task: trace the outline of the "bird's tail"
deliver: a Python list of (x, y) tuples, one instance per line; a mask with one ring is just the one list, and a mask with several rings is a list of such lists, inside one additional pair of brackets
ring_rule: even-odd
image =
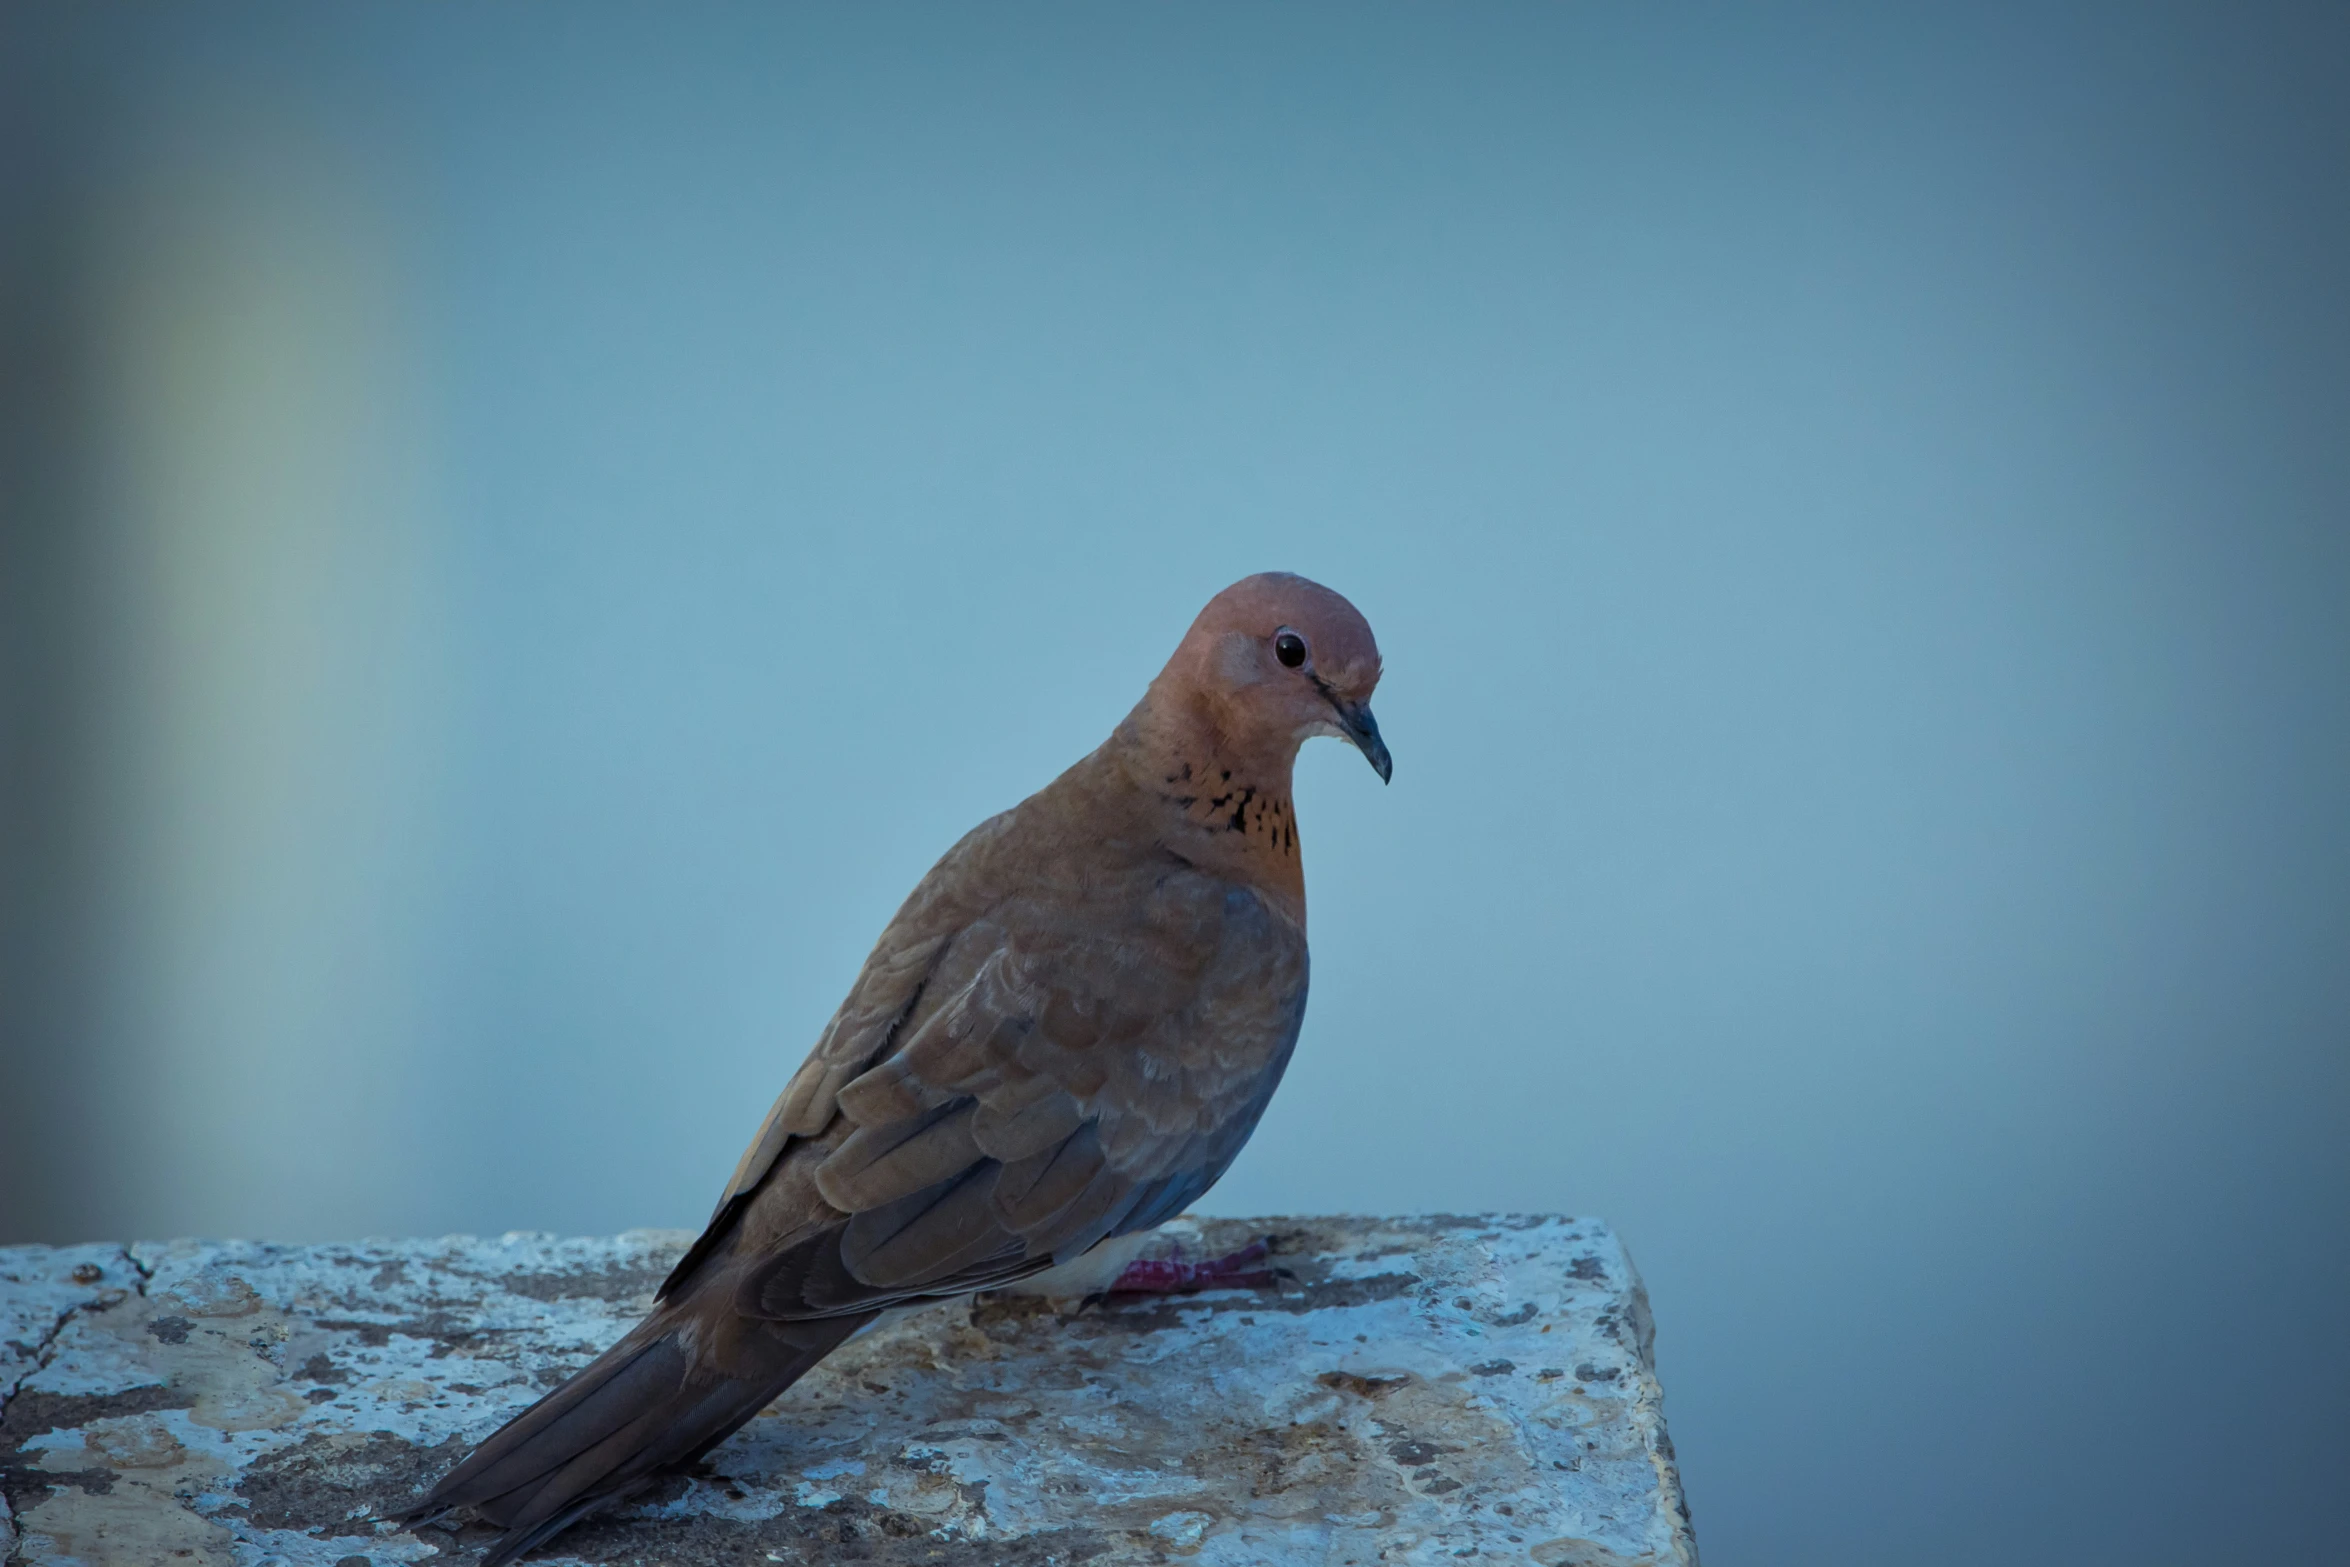
[(404, 1517), (415, 1522), (462, 1506), (509, 1531), (482, 1559), (485, 1567), (517, 1558), (596, 1510), (636, 1492), (664, 1471), (690, 1463), (740, 1427), (865, 1322), (870, 1314), (798, 1323), (739, 1323), (754, 1330), (729, 1344), (724, 1370), (711, 1367), (692, 1351), (696, 1322), (672, 1305), (658, 1310), (604, 1355), (486, 1439)]

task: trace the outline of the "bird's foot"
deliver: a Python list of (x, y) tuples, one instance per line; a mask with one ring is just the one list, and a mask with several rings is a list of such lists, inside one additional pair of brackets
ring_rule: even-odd
[(1129, 1264), (1105, 1292), (1111, 1295), (1187, 1293), (1212, 1289), (1248, 1289), (1272, 1287), (1277, 1281), (1277, 1271), (1263, 1266), (1268, 1256), (1268, 1247), (1261, 1240), (1220, 1258), (1198, 1262), (1186, 1261), (1179, 1251), (1168, 1258), (1138, 1260)]

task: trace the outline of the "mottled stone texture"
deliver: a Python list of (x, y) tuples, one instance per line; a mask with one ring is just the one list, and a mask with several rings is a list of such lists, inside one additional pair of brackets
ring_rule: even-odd
[[(1695, 1562), (1653, 1368), (1648, 1303), (1627, 1256), (1604, 1226), (1581, 1219), (1490, 1217), (1179, 1221), (1158, 1245), (1209, 1257), (1266, 1238), (1285, 1277), (1270, 1289), (1085, 1303), (996, 1294), (904, 1312), (857, 1339), (699, 1466), (616, 1514), (574, 1530), (540, 1560), (603, 1563), (1538, 1563), (1553, 1567)], [(640, 1313), (686, 1236), (641, 1231), (603, 1240), (530, 1235), (297, 1247), (220, 1243), (0, 1249), (0, 1537), (9, 1563), (296, 1564), (302, 1567), (472, 1559), (480, 1530), (402, 1530), (382, 1520), (483, 1435), (607, 1345)]]

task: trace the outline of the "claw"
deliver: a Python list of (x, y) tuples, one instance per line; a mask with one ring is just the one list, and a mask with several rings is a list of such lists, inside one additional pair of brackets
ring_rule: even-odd
[(1261, 1240), (1223, 1257), (1195, 1264), (1178, 1255), (1169, 1258), (1139, 1260), (1129, 1264), (1109, 1288), (1108, 1294), (1179, 1294), (1211, 1289), (1250, 1289), (1271, 1287), (1277, 1281), (1277, 1271), (1259, 1266), (1269, 1255), (1267, 1246)]

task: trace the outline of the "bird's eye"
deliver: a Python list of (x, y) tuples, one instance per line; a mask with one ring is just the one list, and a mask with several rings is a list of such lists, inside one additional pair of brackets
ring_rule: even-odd
[(1307, 656), (1307, 648), (1303, 639), (1294, 632), (1284, 630), (1277, 635), (1274, 642), (1276, 657), (1282, 665), (1293, 669), (1303, 666)]

